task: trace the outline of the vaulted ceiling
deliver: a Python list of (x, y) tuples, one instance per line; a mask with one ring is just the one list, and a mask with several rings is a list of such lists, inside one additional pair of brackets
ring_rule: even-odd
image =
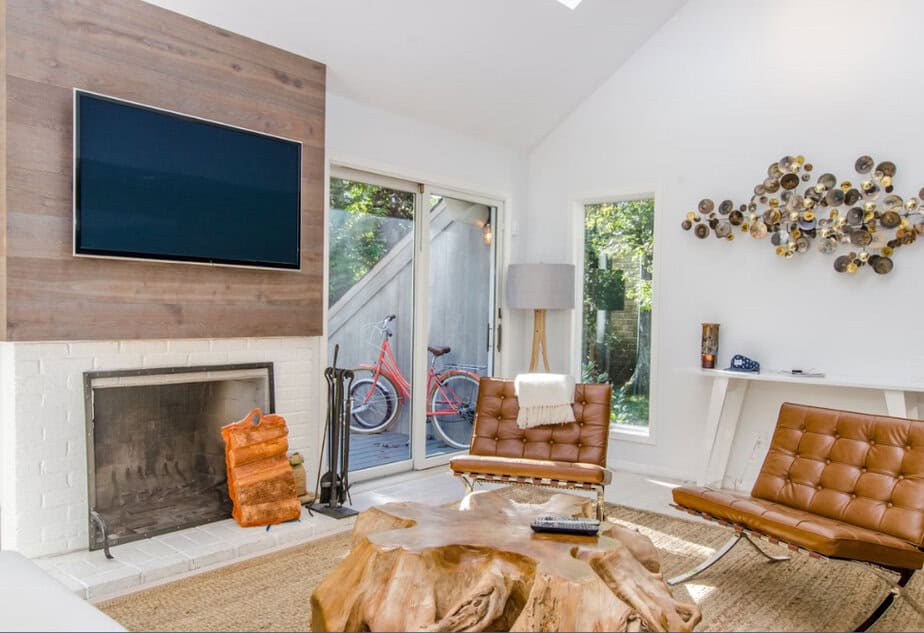
[(554, 0), (259, 0), (147, 0), (158, 5), (328, 64), (328, 87), (332, 92), (393, 112), (452, 129), (482, 139), (521, 149), (531, 148), (611, 74), (682, 5), (685, 0), (584, 0), (574, 11)]

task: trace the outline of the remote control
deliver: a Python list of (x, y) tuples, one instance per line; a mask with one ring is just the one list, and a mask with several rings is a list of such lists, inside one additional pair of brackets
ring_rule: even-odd
[(562, 516), (550, 515), (545, 515), (534, 520), (531, 524), (532, 530), (539, 533), (557, 533), (590, 536), (596, 536), (599, 529), (600, 523), (597, 519), (581, 518), (570, 518)]

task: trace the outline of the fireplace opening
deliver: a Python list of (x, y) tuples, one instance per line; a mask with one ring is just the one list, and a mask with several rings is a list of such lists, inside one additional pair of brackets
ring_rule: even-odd
[(108, 544), (114, 545), (231, 517), (221, 426), (243, 418), (253, 408), (274, 412), (273, 363), (254, 363), (232, 365), (84, 373), (87, 424), (90, 543), (91, 551), (105, 547), (100, 522), (108, 534)]

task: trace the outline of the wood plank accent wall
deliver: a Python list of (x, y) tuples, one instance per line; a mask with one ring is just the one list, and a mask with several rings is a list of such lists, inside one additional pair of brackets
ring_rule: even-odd
[[(5, 340), (50, 340), (282, 336), (309, 336), (322, 334), (325, 80), (325, 65), (137, 0), (0, 0), (0, 140), (6, 137), (5, 168), (0, 176), (0, 223), (0, 282)], [(268, 271), (211, 266), (73, 257), (72, 251), (72, 91), (74, 87), (303, 141), (301, 271)]]

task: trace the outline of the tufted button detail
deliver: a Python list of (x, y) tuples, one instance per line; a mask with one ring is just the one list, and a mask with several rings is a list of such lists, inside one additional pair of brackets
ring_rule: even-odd
[(581, 402), (582, 406), (586, 406), (588, 401), (584, 400)]
[(910, 444), (904, 447), (906, 451), (907, 450), (911, 450), (911, 448), (912, 448)]
[(840, 437), (839, 433), (835, 433), (834, 436), (835, 439), (839, 439)]
[(867, 468), (863, 467), (865, 468), (861, 468), (861, 472), (864, 473), (868, 472), (867, 471)]
[(523, 445), (524, 444), (527, 443), (527, 439), (524, 437), (522, 440)]
[(875, 445), (875, 440), (871, 439), (869, 441), (870, 446)]
[(548, 443), (551, 445), (554, 444), (554, 440), (552, 439), (550, 439)]
[(830, 464), (831, 462), (831, 460), (830, 459), (826, 459), (825, 462), (826, 464)]
[(579, 442), (577, 445), (578, 448), (581, 448), (582, 447), (582, 443)]
[(899, 480), (903, 480), (904, 478), (904, 476), (902, 475), (900, 475), (896, 478)]
[(851, 494), (850, 497), (852, 499), (856, 499), (856, 494)]
[(499, 437), (498, 436), (494, 436), (493, 439), (494, 441), (498, 441)]
[(892, 502), (888, 502), (887, 505), (888, 508), (892, 508), (893, 507), (893, 503)]
[(823, 486), (819, 484), (819, 485), (816, 486), (816, 490), (822, 490)]

